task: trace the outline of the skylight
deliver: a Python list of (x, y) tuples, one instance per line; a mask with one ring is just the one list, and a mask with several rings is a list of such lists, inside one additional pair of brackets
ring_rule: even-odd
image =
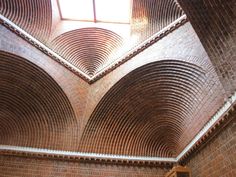
[(76, 20), (93, 21), (94, 19), (93, 5), (93, 1), (91, 0), (59, 0), (59, 4), (62, 18), (65, 19)]
[(121, 23), (129, 23), (130, 21), (131, 4), (131, 0), (59, 0), (59, 6), (62, 19), (73, 20), (87, 21), (98, 22)]

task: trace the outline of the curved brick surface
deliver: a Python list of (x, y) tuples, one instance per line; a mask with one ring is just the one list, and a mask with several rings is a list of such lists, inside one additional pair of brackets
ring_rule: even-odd
[(179, 5), (176, 0), (134, 0), (133, 3), (132, 17), (131, 24), (132, 34), (138, 36), (139, 36), (139, 42), (146, 39), (165, 27), (183, 15), (184, 15), (184, 12)]
[(48, 38), (49, 37), (51, 32), (52, 18), (52, 8), (50, 0), (0, 0), (0, 13), (9, 19), (36, 38), (43, 42), (47, 42)]
[[(68, 99), (62, 90), (52, 78), (45, 72), (35, 65), (20, 57), (4, 52), (0, 52), (0, 108), (0, 144), (5, 144), (17, 146), (23, 146), (47, 148), (63, 148), (70, 149), (71, 141), (61, 141), (65, 136), (72, 137), (77, 134), (77, 130), (72, 128), (77, 122), (72, 108)], [(67, 127), (72, 127), (70, 134), (66, 131)]]
[[(136, 36), (137, 40), (125, 49), (122, 48), (122, 43), (123, 39), (117, 34), (106, 29), (96, 28), (87, 28), (75, 27), (74, 29), (55, 36), (58, 31), (62, 31), (68, 27), (60, 26), (63, 20), (58, 20), (58, 14), (59, 14), (56, 0), (46, 1), (34, 0), (22, 0), (18, 1), (12, 0), (0, 0), (0, 14), (12, 21), (44, 44), (48, 46), (79, 70), (83, 72), (86, 76), (91, 77), (95, 76), (97, 72), (103, 69), (104, 72), (103, 76), (115, 68), (105, 68), (117, 59), (116, 63), (119, 63), (120, 57), (139, 44), (182, 16), (184, 13), (176, 1), (171, 0), (151, 1), (150, 0), (144, 1), (134, 1), (132, 7), (131, 27), (131, 32), (130, 40), (132, 40), (131, 36)], [(75, 71), (70, 67), (68, 67), (65, 63), (60, 62), (70, 70)], [(74, 22), (70, 22), (66, 24), (74, 27)]]
[[(212, 109), (216, 110), (218, 106), (212, 106), (218, 104), (217, 100), (210, 99), (215, 94), (215, 90), (211, 90), (212, 94), (204, 95), (204, 93), (210, 91), (208, 86), (211, 81), (206, 76), (202, 68), (187, 62), (174, 60), (164, 60), (145, 65), (133, 71), (124, 77), (109, 90), (97, 105), (90, 118), (83, 133), (80, 146), (80, 150), (86, 152), (91, 152), (111, 154), (119, 154), (143, 156), (175, 157), (187, 144), (201, 128), (204, 123), (208, 120), (209, 115), (203, 105), (207, 104), (211, 101)], [(190, 123), (192, 121), (198, 124)]]
[[(93, 83), (87, 83), (75, 75), (73, 69), (68, 70), (61, 65), (59, 59), (23, 34), (11, 25), (7, 24), (7, 20), (0, 19), (0, 144), (81, 152), (101, 153), (113, 155), (175, 157), (182, 151), (236, 88), (235, 75), (235, 28), (235, 1), (211, 0), (156, 0), (134, 1), (131, 25), (132, 35), (137, 35), (138, 43), (143, 41), (180, 17), (185, 17), (169, 29), (159, 34), (160, 36), (139, 47), (132, 53), (124, 57), (124, 62), (113, 62), (114, 66), (105, 71), (99, 72), (105, 66), (111, 63), (116, 56), (116, 50), (123, 46), (123, 39), (115, 33), (101, 28), (77, 28), (61, 34), (51, 30), (58, 30), (60, 22), (56, 5), (56, 0), (28, 0), (0, 0), (0, 13), (58, 53), (84, 73), (90, 77), (101, 74)], [(137, 162), (132, 168), (129, 164), (133, 161), (98, 159), (92, 157), (87, 159), (90, 163), (81, 163), (80, 158), (77, 162), (73, 157), (60, 155), (50, 156), (44, 155), (44, 159), (40, 159), (42, 154), (30, 155), (23, 151), (21, 158), (13, 151), (12, 153), (0, 155), (0, 170), (4, 176), (132, 176), (164, 176), (165, 170), (158, 168), (140, 167), (141, 163)], [(235, 134), (235, 118), (232, 123), (221, 132), (218, 137), (209, 142), (207, 138), (219, 126), (217, 122), (193, 147), (190, 154), (199, 150), (195, 156), (188, 155), (180, 161), (186, 164), (186, 159), (191, 160), (187, 164), (191, 167), (195, 176), (227, 176), (231, 177), (235, 176), (235, 160), (234, 156)], [(233, 108), (218, 121), (220, 125), (233, 112)], [(210, 143), (203, 148), (197, 149), (204, 143)], [(150, 165), (148, 162), (141, 165)]]
[(62, 56), (72, 64), (90, 76), (94, 76), (98, 70), (104, 65), (106, 65), (109, 60), (110, 59), (114, 58), (114, 53), (118, 48), (122, 46), (122, 38), (117, 34), (111, 31), (100, 28), (83, 28), (75, 30), (63, 34), (59, 36), (52, 41), (52, 47), (56, 52)]

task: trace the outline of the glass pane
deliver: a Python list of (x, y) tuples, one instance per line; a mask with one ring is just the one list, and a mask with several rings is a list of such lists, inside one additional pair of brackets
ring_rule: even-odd
[(95, 0), (96, 12), (96, 18), (98, 21), (109, 22), (116, 22), (125, 23), (129, 23), (130, 20), (130, 16), (131, 0)]
[(62, 17), (63, 19), (78, 20), (83, 20), (94, 21), (93, 6), (93, 0), (59, 0), (59, 4), (61, 12)]

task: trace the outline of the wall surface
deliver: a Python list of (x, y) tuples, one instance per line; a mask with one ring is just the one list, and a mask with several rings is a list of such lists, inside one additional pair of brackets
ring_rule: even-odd
[(193, 177), (235, 177), (236, 175), (236, 120), (234, 116), (234, 120), (230, 122), (228, 126), (208, 143), (204, 148), (199, 150), (199, 152), (195, 154), (187, 165), (191, 168)]
[(92, 164), (73, 162), (69, 162), (53, 160), (35, 159), (20, 157), (0, 156), (0, 176), (3, 177), (35, 177), (164, 177), (164, 175), (168, 170), (166, 169), (150, 167), (141, 167), (118, 165), (110, 165)]
[(178, 0), (178, 1), (183, 9), (197, 34), (201, 42), (209, 56), (222, 83), (227, 94), (230, 96), (235, 89), (236, 85), (236, 72), (235, 68), (236, 64), (236, 51), (235, 53), (236, 45), (236, 1), (234, 0), (196, 0)]

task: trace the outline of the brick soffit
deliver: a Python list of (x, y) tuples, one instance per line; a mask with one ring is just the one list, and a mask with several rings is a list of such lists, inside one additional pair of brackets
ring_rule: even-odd
[(177, 29), (181, 26), (185, 24), (188, 20), (186, 15), (183, 15), (179, 18), (158, 32), (146, 40), (129, 51), (108, 66), (105, 67), (100, 70), (96, 75), (92, 76), (92, 77), (82, 71), (76, 67), (60, 56), (48, 47), (36, 39), (11, 21), (0, 14), (0, 24), (4, 25), (7, 28), (22, 38), (41, 51), (54, 60), (58, 62), (75, 74), (77, 75), (90, 84), (91, 84), (98, 80), (115, 69), (146, 49), (173, 31)]
[(111, 163), (133, 164), (150, 165), (159, 165), (170, 166), (176, 163), (181, 162), (189, 157), (193, 151), (202, 144), (213, 135), (218, 128), (228, 122), (232, 117), (232, 112), (235, 112), (236, 96), (236, 91), (224, 104), (217, 112), (205, 125), (200, 131), (193, 139), (185, 148), (176, 158), (151, 157), (139, 156), (132, 156), (118, 155), (106, 154), (86, 153), (80, 152), (64, 151), (47, 149), (43, 149), (27, 147), (0, 145), (0, 155), (11, 155), (32, 157), (45, 158), (59, 159), (63, 160), (82, 161), (100, 162)]

